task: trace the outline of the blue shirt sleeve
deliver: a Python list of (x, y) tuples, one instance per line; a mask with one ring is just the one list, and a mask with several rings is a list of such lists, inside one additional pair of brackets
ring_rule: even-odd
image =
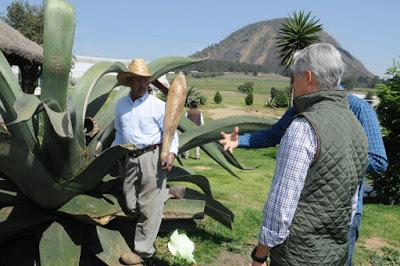
[(368, 140), (368, 172), (374, 172), (380, 174), (385, 171), (388, 165), (387, 157), (382, 138), (379, 122), (375, 111), (372, 106), (368, 103), (360, 99), (353, 95), (349, 94), (349, 100), (350, 108), (353, 112), (363, 127), (367, 136)]
[(256, 148), (273, 147), (279, 144), (281, 140), (287, 129), (295, 117), (298, 113), (295, 107), (291, 107), (291, 108), (287, 110), (283, 116), (270, 128), (257, 131), (258, 132), (249, 133), (239, 136), (239, 147)]

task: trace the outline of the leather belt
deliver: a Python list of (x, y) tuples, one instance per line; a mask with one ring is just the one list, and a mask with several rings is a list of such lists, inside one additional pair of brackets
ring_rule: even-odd
[(142, 149), (135, 150), (131, 152), (128, 153), (128, 156), (135, 158), (140, 156), (145, 153), (150, 151), (154, 151), (157, 147), (161, 147), (162, 144), (160, 143), (158, 144), (154, 144), (146, 147)]

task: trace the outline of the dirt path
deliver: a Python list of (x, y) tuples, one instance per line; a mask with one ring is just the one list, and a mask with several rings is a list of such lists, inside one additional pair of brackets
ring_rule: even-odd
[(261, 108), (247, 109), (243, 107), (232, 106), (228, 106), (224, 108), (217, 108), (213, 109), (203, 110), (202, 111), (206, 117), (209, 117), (213, 119), (219, 119), (224, 118), (230, 116), (242, 116), (246, 115), (250, 116), (269, 117), (274, 117), (279, 118), (282, 114), (285, 111), (281, 110), (277, 110), (265, 108)]

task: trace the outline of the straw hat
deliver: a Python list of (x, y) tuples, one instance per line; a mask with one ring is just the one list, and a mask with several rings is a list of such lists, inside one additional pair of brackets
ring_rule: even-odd
[(133, 59), (129, 65), (128, 66), (128, 71), (126, 72), (122, 72), (118, 73), (117, 78), (119, 83), (122, 84), (127, 84), (128, 82), (128, 78), (133, 77), (150, 77), (151, 75), (148, 67), (147, 64), (144, 59)]

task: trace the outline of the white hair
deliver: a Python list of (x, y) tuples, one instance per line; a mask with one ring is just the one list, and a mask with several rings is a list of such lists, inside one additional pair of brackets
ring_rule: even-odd
[(292, 68), (292, 74), (302, 74), (307, 70), (313, 73), (316, 79), (317, 87), (321, 90), (336, 90), (341, 81), (344, 70), (344, 64), (340, 53), (333, 45), (326, 43), (316, 43), (305, 48), (295, 53)]

